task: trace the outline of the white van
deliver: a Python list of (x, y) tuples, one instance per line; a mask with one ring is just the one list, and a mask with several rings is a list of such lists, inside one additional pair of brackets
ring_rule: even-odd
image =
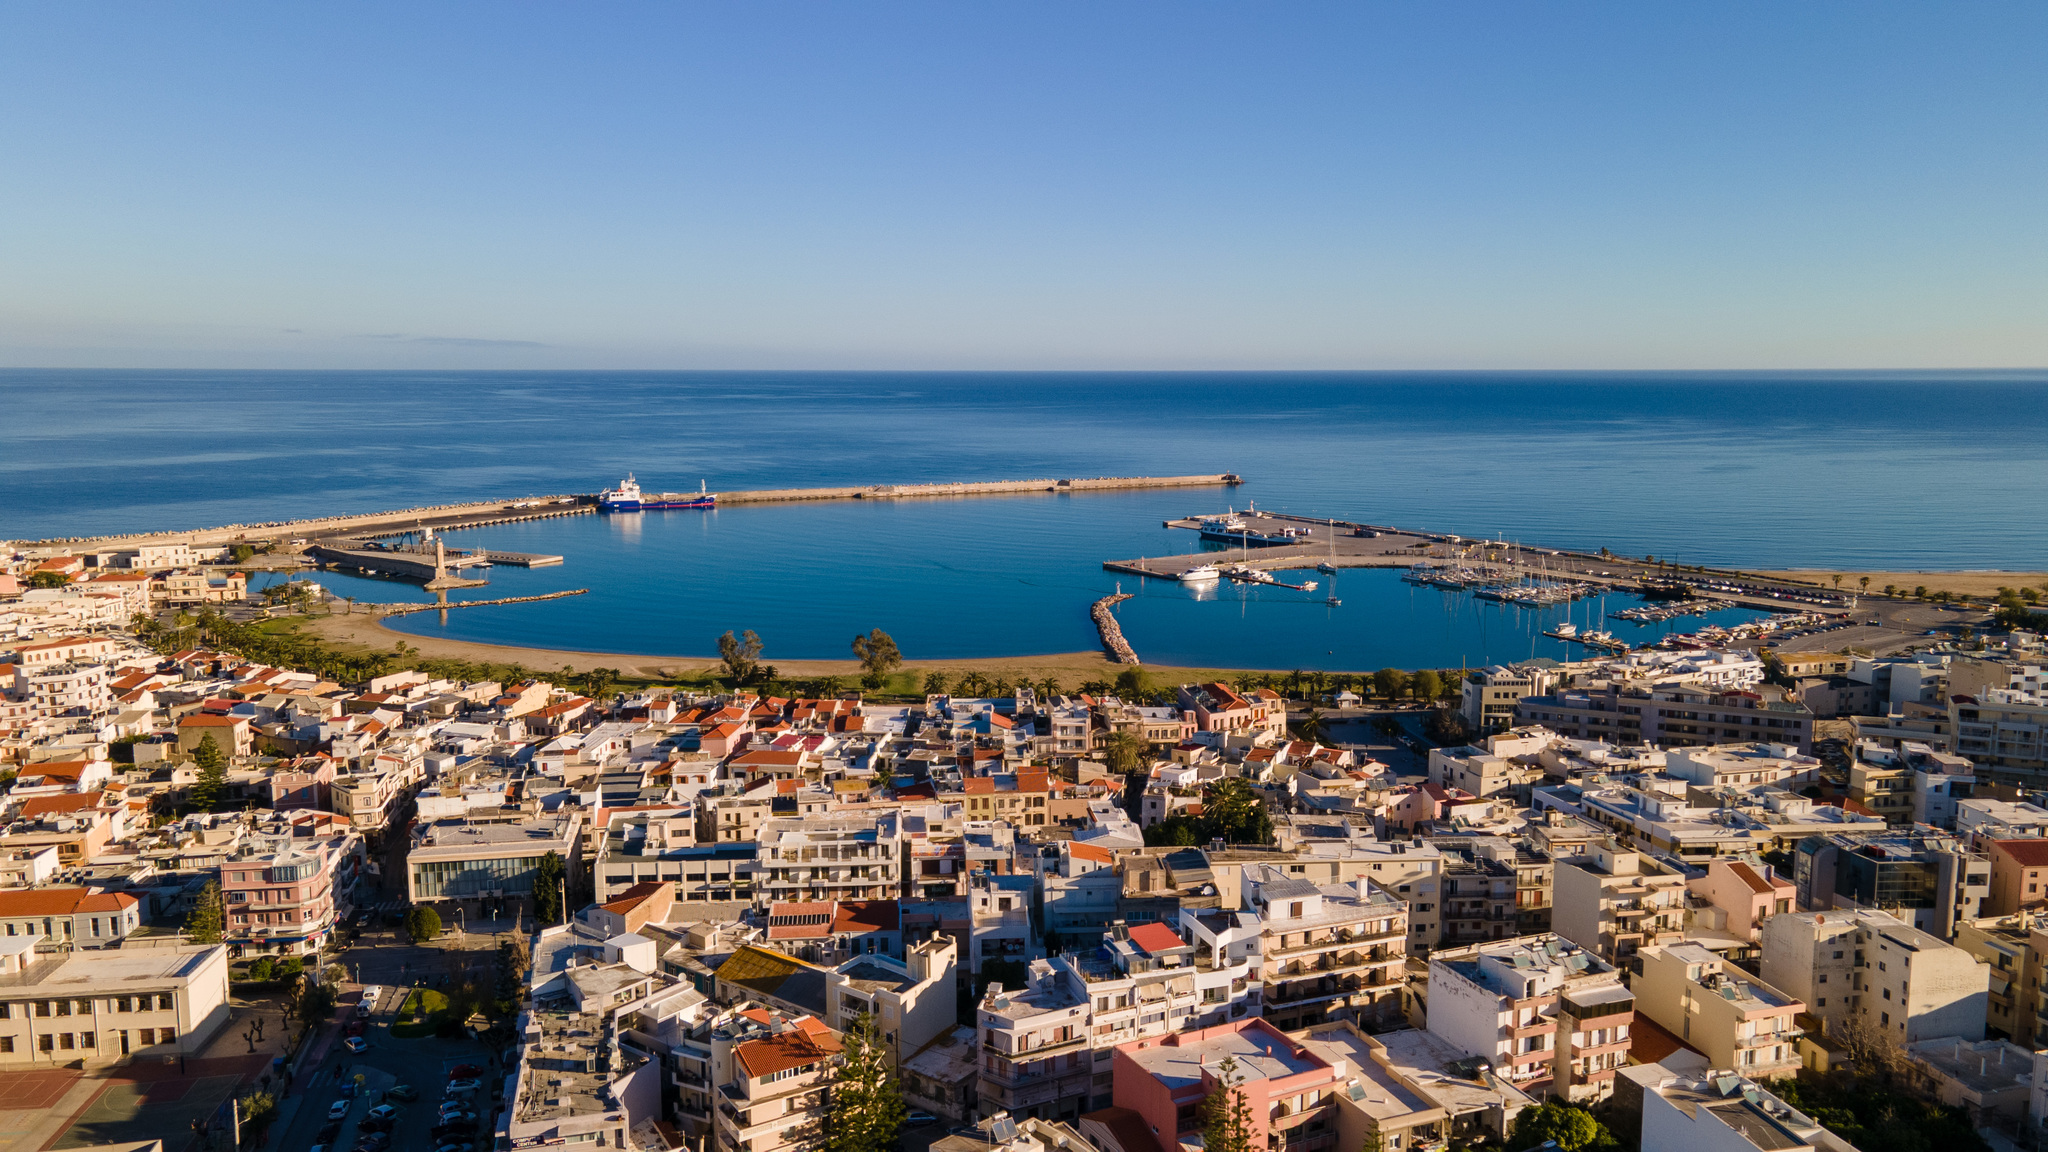
[(366, 1018), (371, 1015), (381, 994), (381, 988), (374, 986), (364, 988), (356, 1010), (358, 1016)]

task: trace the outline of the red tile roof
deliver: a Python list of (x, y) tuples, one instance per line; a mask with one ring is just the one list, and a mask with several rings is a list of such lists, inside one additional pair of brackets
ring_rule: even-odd
[(767, 1038), (743, 1042), (733, 1052), (750, 1078), (761, 1078), (777, 1072), (812, 1064), (821, 1064), (840, 1050), (840, 1043), (827, 1032), (821, 1033), (806, 1029), (800, 1021), (792, 1030)]
[(837, 906), (832, 928), (834, 933), (851, 933), (898, 930), (900, 926), (900, 909), (897, 900), (844, 901)]
[(84, 887), (62, 887), (55, 888), (0, 891), (0, 918), (66, 915), (81, 912), (121, 911), (139, 905), (137, 898), (126, 893), (91, 893)]
[(53, 796), (33, 797), (24, 802), (20, 815), (25, 819), (48, 814), (76, 811), (97, 807), (103, 794), (100, 790), (88, 793), (65, 794)]
[(1994, 841), (1996, 848), (2011, 858), (2022, 867), (2030, 868), (2048, 866), (2048, 841), (2040, 838), (2025, 838)]

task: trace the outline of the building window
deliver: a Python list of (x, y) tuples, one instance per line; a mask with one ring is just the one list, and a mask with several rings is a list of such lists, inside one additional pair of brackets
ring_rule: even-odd
[(174, 1008), (174, 998), (172, 993), (164, 993), (157, 996), (157, 1008), (161, 1010), (170, 1010)]
[(0, 1053), (13, 1053), (15, 1050), (14, 1041), (14, 1037), (10, 1035), (0, 1036)]

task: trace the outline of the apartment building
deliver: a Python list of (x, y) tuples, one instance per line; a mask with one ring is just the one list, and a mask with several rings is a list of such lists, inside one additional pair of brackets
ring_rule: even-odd
[(864, 1014), (872, 1016), (883, 1044), (888, 1050), (893, 1067), (956, 1027), (958, 946), (950, 937), (940, 936), (908, 948), (902, 961), (881, 953), (856, 955), (825, 973), (826, 1023), (843, 1034)]
[(1113, 1060), (1114, 1105), (1135, 1112), (1153, 1135), (1153, 1150), (1124, 1148), (1123, 1152), (1179, 1152), (1183, 1141), (1200, 1133), (1204, 1101), (1219, 1091), (1230, 1090), (1245, 1099), (1250, 1122), (1249, 1147), (1277, 1152), (1326, 1152), (1337, 1147), (1337, 1100), (1348, 1080), (1330, 1061), (1265, 1020), (1253, 1019), (1117, 1046)]
[(1429, 958), (1428, 1031), (1467, 1051), (1491, 1061), (1494, 1073), (1528, 1094), (1578, 1101), (1601, 1100), (1612, 1093), (1615, 1070), (1626, 1063), (1635, 1003), (1617, 968), (1555, 933), (1439, 951)]
[(1258, 736), (1262, 734), (1280, 738), (1286, 735), (1284, 701), (1267, 692), (1240, 693), (1220, 681), (1199, 685), (1182, 685), (1177, 690), (1177, 704), (1181, 710), (1189, 715), (1197, 732), (1220, 735)]
[(1296, 1030), (1334, 1019), (1354, 1019), (1363, 1022), (1394, 1022), (1401, 1018), (1400, 987), (1408, 936), (1408, 902), (1364, 877), (1347, 885), (1319, 886), (1293, 877), (1268, 864), (1244, 865), (1244, 907), (1258, 914), (1264, 1015), (1284, 1030)]
[(1791, 1107), (1759, 1083), (1740, 1076), (1718, 1075), (1697, 1079), (1662, 1072), (1660, 1065), (1644, 1073), (1640, 1152), (1857, 1152), (1854, 1146)]
[(1468, 675), (1461, 685), (1461, 714), (1472, 731), (1490, 733), (1510, 727), (1515, 723), (1517, 705), (1525, 698), (1549, 692), (1555, 679), (1550, 670), (1533, 666), (1506, 666), (1496, 665)]
[(1519, 875), (1516, 868), (1462, 841), (1466, 838), (1446, 837), (1432, 841), (1442, 854), (1443, 863), (1437, 887), (1441, 898), (1437, 914), (1440, 929), (1436, 947), (1457, 947), (1488, 940), (1506, 939), (1519, 935)]
[(1805, 1010), (1804, 1003), (1737, 970), (1729, 971), (1724, 959), (1697, 943), (1644, 946), (1634, 957), (1632, 985), (1641, 1013), (1706, 1056), (1711, 1067), (1761, 1079), (1792, 1075), (1802, 1065), (1796, 1042), (1799, 1033), (1794, 1017)]
[(1992, 688), (1969, 694), (1951, 694), (1948, 705), (1954, 752), (1970, 759), (1992, 782), (2039, 788), (2048, 777), (2048, 705), (2048, 693), (2028, 689)]
[(1685, 928), (1687, 876), (1677, 869), (1643, 853), (1621, 847), (1617, 841), (1608, 839), (1589, 844), (1584, 855), (1555, 863), (1553, 929), (1558, 934), (1613, 964), (1625, 963), (1640, 947), (1679, 940)]
[(337, 898), (353, 885), (357, 860), (351, 849), (360, 843), (354, 836), (289, 841), (271, 853), (241, 852), (222, 864), (220, 882), (226, 911), (225, 940), (233, 956), (275, 952), (290, 955), (317, 955), (331, 935), (337, 914)]
[(2048, 909), (2048, 840), (2037, 838), (1992, 840), (1986, 845), (1991, 867), (1990, 890), (1982, 911), (1985, 916), (2001, 916), (2018, 912)]
[(840, 816), (800, 819), (772, 819), (761, 824), (757, 836), (755, 899), (760, 907), (775, 902), (842, 900), (876, 900), (896, 898), (901, 892), (902, 839), (899, 816), (893, 812), (871, 816)]
[(1045, 961), (1034, 961), (1023, 988), (1013, 989), (991, 982), (977, 1010), (977, 1027), (981, 1044), (979, 1096), (985, 1111), (1003, 1110), (1015, 1118), (1033, 1117), (1069, 1120), (1103, 1105), (1094, 1102), (1098, 1073), (1106, 1079), (1111, 1073), (1110, 1049), (1092, 1050), (1089, 1021), (1091, 1004), (1084, 987)]
[(829, 1111), (831, 1082), (842, 1046), (840, 1035), (812, 1016), (789, 1019), (770, 1016), (767, 1024), (744, 1012), (735, 1018), (730, 1030), (714, 1033), (712, 1078), (716, 1084), (713, 1147), (720, 1152), (813, 1152), (826, 1146), (825, 1121)]
[(1943, 939), (1953, 936), (1957, 923), (1980, 917), (1990, 892), (1992, 862), (1969, 853), (1953, 836), (1924, 829), (1876, 834), (1847, 832), (1805, 837), (1794, 848), (1794, 878), (1800, 907), (1811, 910), (1840, 909), (1884, 909)]
[(137, 1056), (174, 1058), (203, 1048), (229, 1019), (227, 949), (219, 944), (68, 952), (37, 956), (28, 937), (0, 938), (0, 974), (6, 981), (0, 992), (0, 1067), (83, 1063), (91, 1067)]
[(543, 930), (536, 938), (528, 1001), (515, 1023), (521, 1047), (498, 1137), (514, 1147), (593, 1144), (614, 1149), (631, 1148), (627, 1134), (663, 1116), (663, 1056), (646, 1032), (661, 1029), (651, 1017), (663, 1014), (657, 1006), (673, 997), (701, 999), (695, 991), (653, 971), (653, 942), (630, 937), (602, 944), (602, 961), (591, 956), (591, 940), (573, 924)]
[(397, 805), (404, 797), (407, 779), (403, 773), (387, 771), (364, 771), (334, 778), (329, 786), (334, 812), (347, 819), (357, 829), (365, 832), (385, 827)]
[(1043, 770), (1020, 770), (1014, 773), (967, 777), (962, 782), (962, 799), (967, 819), (975, 821), (1004, 821), (1015, 827), (1041, 827), (1050, 823), (1048, 808), (1051, 786), (1048, 773)]
[(773, 817), (773, 796), (767, 789), (744, 792), (705, 792), (696, 797), (696, 840), (705, 843), (751, 843), (756, 840), (759, 828)]
[(2030, 913), (1966, 921), (1958, 925), (1955, 945), (1971, 954), (1987, 971), (1987, 1033), (2031, 1046), (2038, 1035), (2048, 1035), (2048, 1001), (2042, 997), (2043, 972), (2048, 970), (2048, 914)]
[(1696, 921), (1710, 908), (1714, 914), (1702, 925), (1710, 930), (1734, 935), (1753, 943), (1760, 939), (1762, 923), (1771, 916), (1794, 911), (1797, 887), (1769, 865), (1740, 859), (1718, 858), (1707, 862), (1705, 876), (1692, 879), (1686, 884), (1690, 894), (1708, 908), (1694, 908)]
[(1969, 952), (1880, 911), (1859, 909), (1777, 915), (1763, 924), (1762, 981), (1804, 1003), (1833, 1030), (1856, 1021), (1902, 1043), (1947, 1036), (1973, 1040), (1984, 1038), (1991, 972)]

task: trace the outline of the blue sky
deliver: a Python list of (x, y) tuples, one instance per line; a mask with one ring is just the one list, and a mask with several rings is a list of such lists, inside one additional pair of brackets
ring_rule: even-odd
[(1111, 3), (96, 5), (0, 4), (0, 364), (94, 366), (1172, 368), (2042, 366), (2048, 348), (2048, 6), (2024, 4)]

